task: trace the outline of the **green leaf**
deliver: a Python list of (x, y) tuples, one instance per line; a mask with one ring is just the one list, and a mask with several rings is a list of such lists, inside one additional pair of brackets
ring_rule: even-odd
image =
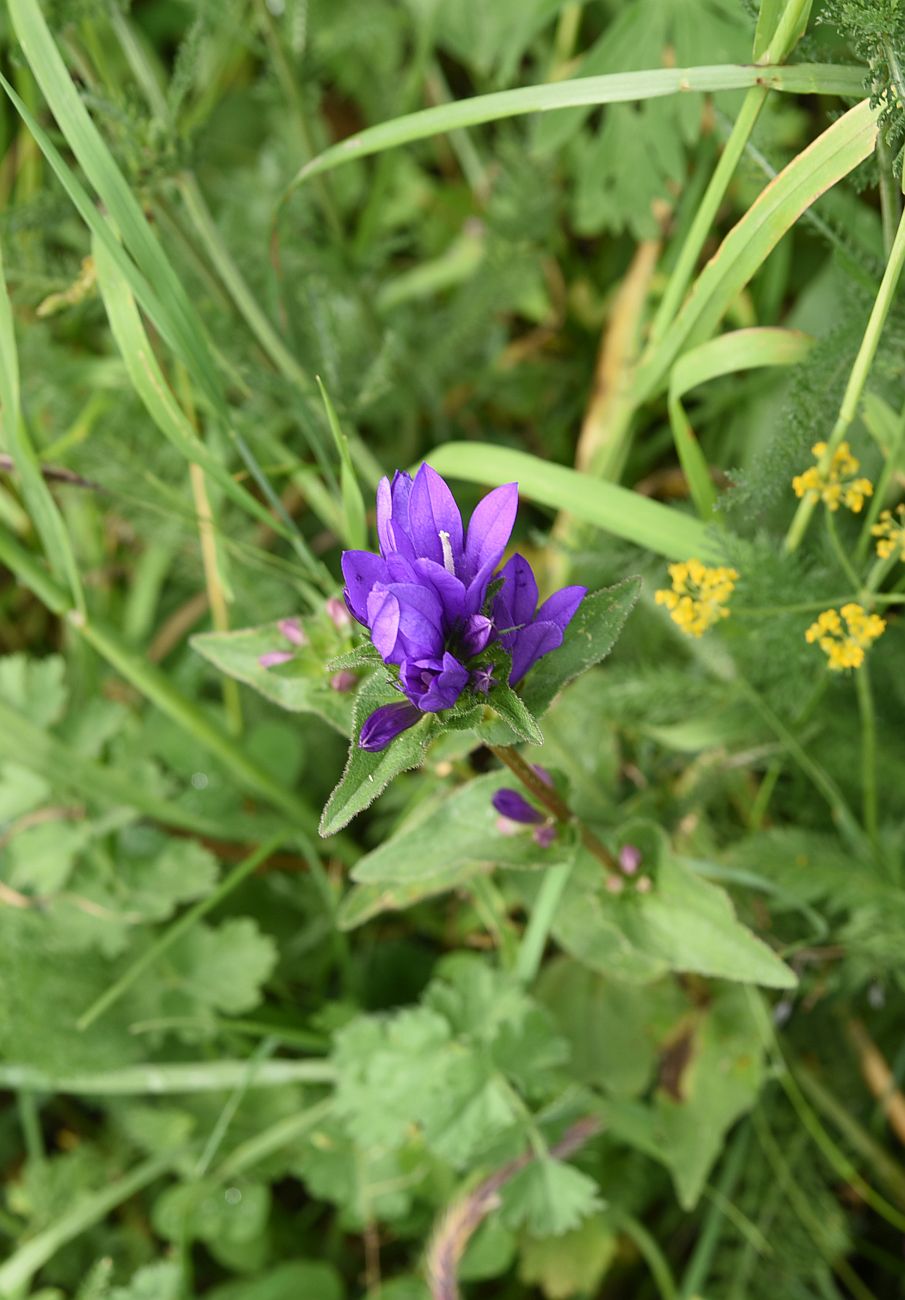
[[(598, 865), (582, 850), (554, 919), (553, 934), (562, 947), (589, 968), (612, 977), (647, 983), (670, 969), (776, 988), (792, 988), (798, 983), (794, 974), (762, 941), (737, 920), (730, 899), (724, 891), (672, 858), (663, 846), (658, 852), (645, 849), (642, 870), (654, 880), (650, 893), (640, 894), (630, 885), (618, 897), (604, 891)], [(630, 842), (641, 843), (641, 825), (631, 829)]]
[(61, 889), (69, 878), (79, 854), (92, 837), (91, 826), (69, 824), (57, 821), (49, 821), (25, 829), (14, 836), (8, 850), (9, 862), (9, 883), (15, 889), (42, 895), (51, 894)]
[(279, 1265), (258, 1277), (228, 1282), (208, 1292), (209, 1300), (301, 1300), (304, 1296), (314, 1300), (344, 1300), (346, 1292), (339, 1274), (332, 1265), (322, 1262), (293, 1260)]
[(725, 1134), (738, 1117), (753, 1107), (765, 1077), (762, 1037), (756, 1003), (757, 995), (751, 990), (727, 987), (719, 990), (705, 1011), (672, 1043), (661, 1067), (661, 1078), (669, 1084), (658, 1089), (651, 1105), (628, 1101), (605, 1102), (603, 1113), (608, 1132), (665, 1164), (670, 1169), (682, 1207), (689, 1211), (697, 1203), (713, 1164), (720, 1152)]
[(353, 885), (343, 898), (337, 913), (337, 923), (342, 930), (351, 930), (388, 911), (402, 911), (428, 898), (464, 887), (474, 876), (487, 869), (482, 863), (456, 864), (442, 872), (432, 873), (426, 877), (403, 882), (395, 881)]
[(591, 593), (585, 598), (566, 630), (562, 646), (539, 660), (526, 677), (522, 693), (527, 708), (536, 716), (542, 716), (561, 690), (571, 681), (606, 658), (612, 649), (641, 591), (641, 578), (631, 577), (614, 586)]
[[(314, 621), (305, 620), (304, 628), (309, 644), (299, 647), (293, 646), (280, 631), (278, 622), (233, 631), (202, 633), (191, 638), (190, 645), (220, 671), (248, 685), (287, 711), (313, 713), (322, 718), (343, 735), (349, 736), (352, 725), (353, 701), (350, 693), (332, 689), (324, 660), (337, 647)], [(285, 664), (269, 668), (261, 667), (260, 656), (275, 652), (292, 652), (293, 658)]]
[(215, 928), (199, 922), (172, 947), (168, 955), (168, 962), (177, 972), (176, 988), (168, 1001), (174, 1015), (191, 1015), (208, 1009), (235, 1015), (252, 1009), (260, 1002), (261, 987), (273, 971), (277, 958), (276, 946), (271, 938), (262, 934), (254, 920), (245, 917), (229, 919)]
[(687, 559), (692, 556), (707, 557), (711, 550), (706, 527), (699, 520), (632, 491), (515, 449), (488, 444), (468, 442), (445, 444), (431, 452), (431, 465), (445, 476), (480, 483), (496, 483), (517, 480), (521, 496), (558, 511), (563, 511), (581, 521), (673, 560)]
[(326, 837), (339, 831), (378, 797), (395, 776), (420, 765), (433, 725), (433, 715), (426, 715), (413, 727), (403, 732), (380, 752), (369, 752), (360, 748), (358, 742), (363, 724), (377, 707), (400, 700), (399, 692), (391, 686), (384, 671), (379, 671), (363, 683), (354, 701), (352, 737), (345, 769), (324, 810), (319, 829), (321, 836)]
[(616, 1254), (618, 1240), (612, 1226), (603, 1214), (595, 1214), (585, 1220), (580, 1227), (560, 1236), (524, 1239), (521, 1246), (519, 1276), (524, 1283), (541, 1288), (547, 1300), (566, 1300), (579, 1295), (597, 1295), (606, 1270)]
[(181, 1266), (175, 1262), (166, 1261), (149, 1265), (139, 1270), (126, 1286), (116, 1287), (109, 1293), (109, 1300), (178, 1300), (183, 1289), (183, 1276)]
[(354, 159), (377, 153), (420, 139), (503, 118), (572, 107), (634, 101), (685, 92), (742, 89), (758, 84), (793, 93), (861, 94), (864, 72), (859, 68), (810, 65), (779, 67), (720, 65), (708, 67), (666, 68), (581, 78), (493, 93), (427, 109), (371, 127), (339, 142), (303, 166), (289, 188)]
[(42, 659), (31, 658), (21, 653), (0, 657), (0, 698), (25, 715), (35, 725), (49, 727), (59, 720), (65, 710), (68, 694), (64, 679), (65, 663), (62, 657), (53, 655)]
[(502, 788), (518, 785), (511, 773), (506, 771), (487, 774), (453, 790), (442, 803), (424, 808), (394, 836), (360, 859), (352, 873), (354, 881), (379, 885), (431, 879), (456, 871), (469, 864), (480, 862), (517, 867), (548, 866), (561, 859), (555, 844), (543, 850), (534, 841), (527, 826), (521, 834), (503, 835), (498, 828), (498, 816), (491, 803), (492, 795)]
[(495, 711), (510, 730), (516, 741), (520, 741), (538, 745), (543, 745), (543, 734), (535, 718), (521, 697), (503, 680), (496, 680), (487, 695), (487, 702)]
[[(212, 1247), (224, 1242), (239, 1245), (247, 1245), (260, 1235), (267, 1221), (270, 1207), (269, 1188), (259, 1183), (231, 1180), (228, 1188), (213, 1180), (200, 1180), (194, 1182), (177, 1184), (165, 1190), (155, 1202), (152, 1217), (154, 1228), (165, 1240), (178, 1243), (186, 1239), (203, 1241)], [(237, 1196), (230, 1191), (233, 1187), (241, 1194)]]
[(543, 1238), (556, 1237), (578, 1228), (583, 1220), (601, 1208), (601, 1199), (597, 1185), (592, 1179), (575, 1167), (547, 1157), (534, 1161), (518, 1172), (503, 1190), (502, 1221), (511, 1228), (524, 1228), (530, 1236)]

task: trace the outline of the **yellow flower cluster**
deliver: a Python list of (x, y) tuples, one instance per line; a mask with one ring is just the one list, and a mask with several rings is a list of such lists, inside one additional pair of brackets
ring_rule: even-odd
[[(830, 511), (836, 511), (842, 504), (857, 514), (862, 508), (865, 498), (872, 496), (873, 488), (869, 479), (856, 477), (861, 464), (852, 453), (848, 443), (843, 440), (834, 452), (828, 469), (824, 471), (817, 465), (810, 467), (803, 473), (793, 478), (792, 485), (796, 494), (800, 499), (812, 493), (824, 501)], [(819, 462), (827, 450), (827, 444), (821, 441), (813, 445), (812, 452)]]
[(655, 601), (669, 610), (672, 619), (685, 633), (697, 637), (729, 614), (727, 605), (739, 575), (735, 569), (723, 566), (707, 567), (699, 559), (691, 559), (686, 562), (669, 565), (672, 590), (658, 590), (655, 594)]
[(889, 510), (885, 510), (880, 514), (878, 522), (872, 528), (872, 533), (877, 539), (876, 548), (878, 556), (883, 559), (889, 558), (898, 552), (898, 558), (905, 561), (905, 504), (901, 504), (896, 508), (895, 515)]
[(842, 607), (840, 613), (831, 608), (821, 613), (805, 634), (808, 643), (817, 642), (829, 659), (829, 668), (834, 671), (859, 668), (864, 662), (866, 649), (885, 631), (886, 621), (874, 613), (868, 614), (860, 604), (850, 603)]

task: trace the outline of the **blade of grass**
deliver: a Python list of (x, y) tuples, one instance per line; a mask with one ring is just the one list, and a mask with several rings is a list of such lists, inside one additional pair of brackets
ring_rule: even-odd
[(84, 596), (76, 562), (64, 522), (41, 471), (40, 461), (30, 439), (21, 409), (18, 360), (12, 304), (7, 291), (2, 251), (0, 243), (0, 421), (5, 442), (20, 479), (23, 497), (53, 573), (58, 579), (66, 581), (74, 604), (84, 610)]
[(668, 408), (676, 449), (695, 504), (703, 520), (714, 519), (716, 495), (707, 461), (695, 436), (681, 400), (687, 392), (713, 379), (742, 370), (798, 364), (807, 354), (814, 340), (803, 332), (776, 328), (750, 328), (719, 336), (685, 353), (674, 365), (670, 377)]
[(167, 1063), (150, 1063), (97, 1072), (82, 1072), (58, 1076), (28, 1066), (9, 1063), (0, 1063), (0, 1087), (28, 1092), (91, 1097), (112, 1096), (163, 1095), (228, 1091), (246, 1083), (249, 1088), (268, 1088), (300, 1083), (329, 1084), (335, 1079), (335, 1067), (327, 1060), (299, 1060), (280, 1059), (257, 1062), (252, 1076), (248, 1078), (249, 1060), (225, 1060)]
[(440, 473), (478, 483), (496, 483), (518, 480), (520, 494), (554, 510), (565, 510), (578, 519), (671, 559), (684, 559), (709, 552), (708, 531), (700, 521), (622, 487), (597, 481), (589, 476), (514, 449), (479, 443), (448, 443), (431, 453), (431, 463)]
[(800, 64), (788, 66), (746, 65), (716, 65), (685, 68), (664, 68), (575, 79), (488, 94), (430, 108), (371, 127), (322, 152), (301, 168), (284, 193), (284, 201), (299, 184), (347, 162), (435, 135), (506, 118), (562, 108), (626, 102), (686, 92), (743, 89), (758, 85), (787, 92), (856, 95), (863, 91), (864, 69), (848, 66)]
[(740, 221), (730, 231), (697, 280), (681, 312), (656, 346), (640, 364), (635, 377), (640, 402), (659, 390), (679, 354), (689, 343), (706, 339), (746, 283), (750, 280), (782, 237), (812, 203), (872, 153), (877, 139), (877, 112), (866, 99), (838, 119), (769, 183)]
[(347, 546), (353, 549), (365, 549), (367, 542), (367, 533), (365, 507), (352, 460), (348, 440), (339, 423), (336, 411), (320, 376), (315, 377), (321, 395), (329, 425), (340, 460), (340, 481), (344, 521), (344, 538)]

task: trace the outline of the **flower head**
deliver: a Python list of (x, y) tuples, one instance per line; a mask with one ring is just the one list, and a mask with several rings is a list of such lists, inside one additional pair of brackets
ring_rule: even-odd
[(668, 609), (674, 622), (688, 635), (699, 637), (708, 629), (729, 615), (728, 603), (739, 575), (735, 569), (726, 566), (708, 567), (694, 557), (686, 562), (670, 564), (669, 571), (673, 587), (655, 592), (655, 601)]
[(346, 551), (342, 557), (346, 604), (352, 615), (369, 630), (372, 642), (386, 664), (398, 669), (398, 686), (413, 708), (392, 714), (394, 723), (409, 719), (381, 744), (375, 743), (388, 732), (384, 723), (363, 732), (359, 743), (366, 748), (380, 748), (426, 712), (438, 712), (454, 706), (464, 690), (487, 693), (493, 686), (493, 667), (479, 657), (497, 641), (514, 655), (510, 683), (515, 684), (541, 655), (561, 644), (563, 631), (585, 593), (585, 588), (566, 588), (536, 610), (537, 588), (526, 562), (516, 557), (531, 579), (527, 586), (521, 568), (513, 569), (513, 560), (501, 572), (502, 586), (491, 603), (487, 591), (509, 541), (519, 501), (515, 482), (494, 489), (478, 503), (466, 529), (448, 484), (426, 463), (413, 478), (401, 471), (381, 481), (377, 495), (377, 529), (380, 552)]
[(816, 642), (828, 657), (830, 670), (837, 671), (859, 668), (864, 663), (866, 649), (885, 631), (886, 621), (875, 613), (868, 614), (860, 604), (848, 603), (838, 612), (834, 609), (824, 610), (804, 634), (808, 643)]
[(880, 514), (878, 522), (872, 527), (872, 534), (878, 539), (876, 545), (877, 554), (882, 560), (894, 556), (905, 562), (905, 504), (899, 504), (895, 511), (885, 510)]
[(793, 478), (792, 485), (797, 497), (802, 498), (810, 495), (815, 499), (822, 499), (830, 511), (836, 512), (841, 504), (856, 513), (860, 512), (866, 498), (872, 495), (873, 487), (869, 479), (857, 476), (860, 464), (845, 441), (841, 442), (832, 455), (828, 467), (821, 466), (821, 462), (827, 451), (827, 444), (821, 441), (813, 445), (812, 452), (819, 463)]

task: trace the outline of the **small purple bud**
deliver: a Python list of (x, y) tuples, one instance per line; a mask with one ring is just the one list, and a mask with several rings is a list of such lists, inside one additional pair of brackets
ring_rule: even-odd
[(350, 670), (340, 670), (331, 677), (330, 685), (333, 690), (344, 693), (354, 689), (358, 682), (356, 674)]
[(325, 603), (325, 610), (337, 629), (345, 630), (351, 626), (351, 616), (345, 602), (337, 597), (329, 597)]
[(612, 875), (606, 877), (605, 885), (605, 889), (612, 894), (617, 895), (622, 893), (625, 888), (625, 881), (619, 877)]
[(533, 764), (532, 766), (534, 771), (544, 784), (552, 788), (554, 784), (553, 778), (547, 769), (538, 764)]
[(487, 646), (493, 632), (493, 624), (491, 620), (483, 615), (476, 614), (469, 617), (465, 621), (461, 639), (462, 651), (466, 657), (471, 657), (480, 653)]
[(650, 877), (645, 875), (638, 878), (635, 887), (637, 892), (643, 894), (650, 893), (653, 887), (652, 882)]
[(297, 618), (288, 618), (279, 621), (278, 628), (284, 637), (297, 647), (302, 647), (308, 644), (308, 638), (302, 627), (300, 620)]
[(259, 656), (258, 661), (260, 667), (267, 669), (281, 665), (292, 660), (294, 656), (291, 652), (281, 651), (272, 651)]
[(531, 805), (518, 791), (510, 789), (502, 789), (495, 792), (492, 796), (491, 801), (494, 808), (498, 813), (512, 821), (527, 824), (540, 824), (545, 820), (544, 815)]
[(378, 752), (387, 747), (397, 736), (420, 720), (425, 715), (413, 705), (405, 701), (401, 700), (380, 707), (371, 714), (362, 725), (358, 743), (359, 747), (369, 752)]
[(619, 865), (621, 870), (628, 875), (633, 875), (637, 870), (640, 865), (642, 858), (642, 853), (638, 847), (630, 844), (626, 844), (619, 850)]
[(549, 823), (542, 826), (538, 826), (532, 833), (532, 837), (539, 847), (544, 848), (548, 848), (556, 838), (556, 829), (555, 825)]
[(481, 693), (486, 694), (491, 690), (494, 684), (494, 669), (493, 665), (489, 665), (480, 667), (472, 672), (470, 683), (473, 689)]

